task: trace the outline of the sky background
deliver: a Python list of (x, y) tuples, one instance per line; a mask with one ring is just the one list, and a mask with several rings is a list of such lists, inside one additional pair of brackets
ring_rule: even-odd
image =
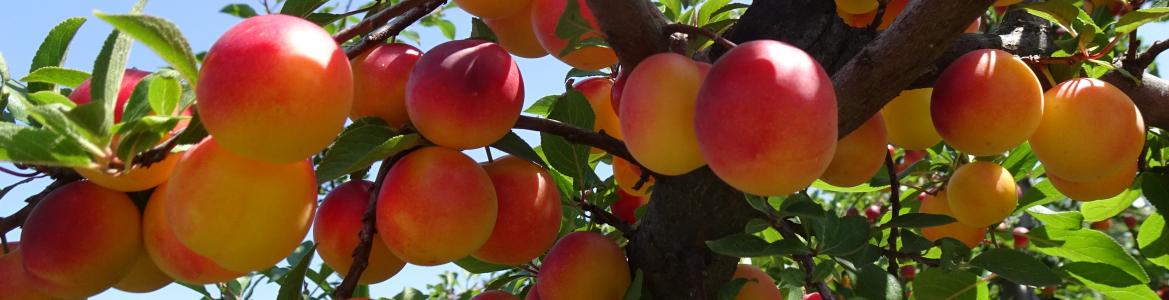
[[(95, 10), (110, 13), (126, 12), (136, 0), (81, 1), (77, 0), (41, 0), (36, 1), (9, 1), (0, 12), (0, 26), (5, 34), (0, 39), (0, 51), (6, 60), (13, 77), (20, 78), (27, 75), (29, 66), (37, 48), (51, 28), (66, 18), (80, 16), (89, 18), (71, 44), (65, 66), (89, 72), (104, 39), (113, 28), (91, 15)], [(248, 3), (263, 14), (259, 1), (239, 0), (203, 0), (199, 1), (154, 1), (146, 6), (145, 13), (167, 18), (178, 26), (196, 53), (207, 50), (223, 32), (241, 19), (217, 11), (225, 5), (232, 3)], [(525, 108), (542, 96), (563, 93), (563, 77), (570, 68), (549, 56), (537, 59), (516, 58), (525, 82)], [(426, 285), (439, 282), (439, 275), (446, 271), (460, 271), (457, 266), (450, 264), (436, 267), (408, 266), (391, 279), (371, 286), (371, 297), (392, 297), (406, 287), (424, 290)], [(129, 294), (112, 289), (92, 299), (198, 299), (200, 294), (173, 283), (162, 290), (147, 294)], [(40, 191), (50, 180), (43, 179), (18, 187), (0, 201), (0, 216), (7, 216), (23, 207), (23, 199)], [(148, 49), (136, 43), (130, 55), (128, 66), (152, 71), (167, 65)], [(412, 26), (422, 37), (420, 48), (426, 50), (446, 40), (437, 29), (418, 26)], [(1169, 23), (1144, 26), (1139, 32), (1146, 42), (1169, 38)], [(450, 10), (447, 17), (458, 26), (456, 38), (466, 38), (470, 32), (470, 17), (460, 10)], [(259, 288), (253, 299), (273, 299), (279, 286), (270, 283)], [(539, 138), (535, 133), (518, 130), (519, 135), (532, 144), (538, 144)], [(15, 177), (0, 174), (0, 188), (20, 180)], [(7, 233), (8, 241), (19, 240), (20, 229)], [(486, 160), (481, 151), (470, 151), (469, 155), (480, 161)], [(1161, 55), (1158, 61), (1161, 66), (1169, 65), (1169, 55)], [(602, 177), (608, 176), (608, 170), (599, 170)], [(321, 263), (318, 256), (313, 264)], [(7, 167), (11, 164), (0, 164)]]

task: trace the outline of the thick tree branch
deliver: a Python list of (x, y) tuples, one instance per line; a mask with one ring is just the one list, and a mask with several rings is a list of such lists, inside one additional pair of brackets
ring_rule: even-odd
[[(345, 49), (346, 55), (351, 59), (356, 57), (367, 50), (377, 45), (382, 43), (389, 38), (398, 34), (406, 28), (440, 7), (446, 3), (446, 0), (419, 0), (413, 1), (407, 0), (399, 4), (399, 6), (411, 2), (415, 3), (411, 7), (399, 16), (372, 31), (366, 36), (349, 47)], [(373, 24), (382, 24), (377, 22), (372, 23)], [(386, 11), (393, 9), (392, 7)]]
[(644, 0), (587, 0), (587, 4), (595, 16), (609, 44), (616, 52), (623, 69), (630, 70), (646, 57), (658, 53), (668, 51), (669, 45), (668, 41), (664, 36), (664, 27), (667, 23), (665, 18), (651, 2)]
[(376, 234), (376, 209), (381, 187), (387, 174), (391, 167), (409, 151), (403, 151), (382, 161), (380, 168), (373, 184), (370, 189), (370, 198), (365, 211), (362, 217), (362, 228), (358, 234), (359, 238), (359, 243), (352, 253), (353, 261), (341, 284), (333, 291), (333, 299), (347, 299), (351, 298), (354, 291), (362, 274), (368, 265), (368, 260), (372, 249), (373, 235)]
[(434, 0), (403, 0), (395, 5), (391, 6), (376, 13), (351, 27), (342, 30), (334, 35), (334, 39), (336, 43), (341, 44), (357, 36), (367, 33), (383, 24), (385, 24), (392, 19), (401, 15), (412, 9), (420, 6), (429, 2), (434, 2)]
[[(892, 154), (890, 151), (885, 158), (885, 166), (887, 170), (890, 182), (890, 209), (891, 215), (889, 223), (896, 221), (899, 216), (901, 207), (900, 200), (900, 184), (895, 164), (892, 158)], [(887, 246), (890, 253), (897, 253), (897, 241), (899, 237), (899, 232), (897, 226), (890, 226), (889, 235), (887, 241)], [(889, 255), (888, 257), (888, 265), (887, 270), (893, 277), (899, 277), (898, 266), (896, 261), (896, 257)]]

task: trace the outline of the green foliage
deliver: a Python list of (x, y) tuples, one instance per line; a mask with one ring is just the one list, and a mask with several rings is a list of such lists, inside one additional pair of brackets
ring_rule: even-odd
[[(30, 74), (43, 67), (60, 67), (64, 61), (65, 55), (72, 40), (81, 26), (85, 23), (86, 19), (82, 17), (75, 17), (63, 21), (51, 30), (36, 52), (30, 68)], [(49, 84), (36, 83), (32, 84), (28, 87), (28, 92), (34, 92), (53, 89), (54, 87)]]
[(400, 135), (378, 118), (365, 118), (355, 122), (343, 131), (325, 154), (317, 169), (317, 177), (318, 183), (328, 182), (340, 177), (368, 167), (375, 162), (413, 148), (422, 145), (421, 135), (415, 134)]
[(967, 300), (989, 299), (989, 293), (987, 283), (981, 280), (974, 274), (964, 271), (947, 271), (935, 268), (931, 268), (923, 271), (917, 275), (914, 281), (914, 299), (944, 299)]

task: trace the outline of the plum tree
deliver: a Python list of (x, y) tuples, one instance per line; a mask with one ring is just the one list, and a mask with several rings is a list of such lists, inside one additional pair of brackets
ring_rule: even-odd
[[(347, 182), (331, 191), (322, 202), (316, 216), (313, 234), (318, 247), (317, 251), (326, 264), (341, 274), (347, 273), (353, 262), (352, 252), (359, 242), (358, 233), (362, 226), (361, 217), (369, 203), (371, 190), (373, 186), (372, 182), (359, 180)], [(391, 253), (384, 243), (373, 243), (370, 255), (360, 283), (371, 284), (384, 281), (397, 274), (406, 264)], [(375, 235), (375, 239), (380, 237)]]
[(559, 193), (551, 176), (539, 166), (515, 156), (505, 156), (488, 163), (483, 166), (493, 185), (498, 203), (498, 214), (489, 239), (473, 253), (474, 257), (487, 262), (508, 265), (517, 265), (529, 262), (543, 254), (555, 242), (560, 229), (562, 213), (560, 206)]
[(1011, 149), (1026, 141), (1037, 129), (1044, 113), (1044, 98), (1042, 88), (1036, 76), (1022, 60), (1002, 50), (976, 50), (960, 57), (941, 73), (932, 92), (930, 110), (933, 124), (944, 141), (959, 151), (978, 156), (996, 155)]
[[(134, 90), (135, 86), (145, 77), (152, 73), (140, 70), (131, 68), (132, 69), (126, 69), (122, 78), (114, 107), (114, 123), (121, 122), (126, 104)], [(92, 102), (91, 85), (91, 79), (86, 79), (69, 94), (69, 99), (76, 104), (80, 105)]]
[(604, 132), (608, 135), (618, 139), (622, 139), (621, 124), (616, 112), (616, 107), (611, 106), (613, 103), (610, 98), (612, 95), (613, 81), (607, 78), (595, 77), (576, 82), (573, 88), (581, 92), (587, 100), (594, 114), (594, 130)]
[(619, 157), (614, 157), (612, 161), (614, 180), (618, 187), (624, 192), (633, 195), (643, 197), (648, 197), (650, 193), (650, 189), (654, 184), (654, 177), (649, 176), (639, 189), (634, 188), (642, 177), (644, 171), (641, 167), (631, 163), (626, 160)]
[(377, 46), (353, 60), (352, 66), (354, 91), (350, 118), (355, 121), (363, 117), (379, 117), (392, 126), (399, 127), (410, 121), (405, 107), (406, 91), (406, 85), (411, 71), (423, 53), (416, 48), (406, 44), (395, 43)]
[(636, 210), (648, 204), (649, 198), (648, 196), (639, 196), (628, 193), (621, 189), (617, 191), (618, 195), (618, 200), (612, 204), (612, 210), (614, 215), (626, 222), (632, 224), (637, 222)]
[(549, 251), (544, 259), (537, 279), (539, 283), (538, 290), (540, 299), (554, 300), (561, 299), (621, 299), (630, 285), (630, 272), (625, 256), (618, 245), (605, 236), (591, 232), (575, 232), (562, 237)]
[(1110, 198), (1123, 192), (1130, 187), (1137, 174), (1136, 164), (1128, 164), (1128, 166), (1113, 174), (1108, 177), (1099, 180), (1087, 181), (1071, 181), (1063, 179), (1056, 174), (1048, 173), (1047, 176), (1052, 185), (1062, 194), (1073, 200), (1084, 201), (1092, 201)]

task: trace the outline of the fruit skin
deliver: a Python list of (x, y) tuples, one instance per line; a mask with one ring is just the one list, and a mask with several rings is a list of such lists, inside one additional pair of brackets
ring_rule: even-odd
[(532, 0), (455, 0), (455, 3), (469, 14), (485, 19), (492, 19), (508, 17), (525, 12), (522, 8), (527, 7)]
[(106, 188), (118, 191), (126, 192), (143, 191), (158, 186), (168, 179), (174, 167), (177, 163), (181, 155), (177, 153), (170, 153), (163, 160), (155, 163), (146, 168), (136, 167), (124, 172), (116, 174), (107, 174), (104, 170), (83, 168), (75, 168), (76, 172), (92, 182)]
[(424, 137), (438, 145), (458, 149), (466, 149), (486, 146), (503, 137), (511, 128), (519, 117), (523, 105), (524, 89), (522, 77), (517, 66), (509, 54), (496, 44), (480, 40), (457, 40), (438, 45), (422, 56), (411, 73), (406, 89), (406, 109), (413, 124)]
[(80, 181), (64, 185), (47, 194), (32, 210), (24, 223), (21, 235), (21, 245), (24, 269), (32, 287), (52, 296), (62, 298), (84, 298), (95, 295), (109, 288), (127, 273), (141, 250), (141, 219), (138, 209), (126, 194), (106, 189), (87, 181)]
[(1009, 171), (994, 163), (982, 161), (975, 161), (961, 166), (953, 173), (946, 186), (949, 204), (953, 216), (959, 222), (971, 227), (986, 227), (1000, 222), (1008, 216), (1017, 205), (1018, 200), (1017, 185)]
[(545, 256), (537, 278), (539, 298), (549, 300), (622, 299), (631, 282), (629, 267), (621, 248), (613, 241), (602, 235), (592, 232), (573, 232), (560, 239)]
[(884, 208), (879, 205), (874, 204), (869, 206), (865, 211), (866, 220), (868, 220), (870, 224), (874, 224), (878, 222), (881, 218), (884, 212)]
[(441, 147), (425, 147), (411, 152), (396, 163), (387, 174), (379, 193), (377, 207), (377, 228), (387, 246), (396, 256), (409, 263), (422, 266), (439, 265), (468, 256), (485, 244), (491, 235), (497, 219), (498, 203), (496, 193), (490, 177), (475, 161), (458, 151)]
[(880, 112), (885, 122), (888, 140), (892, 144), (907, 150), (924, 150), (933, 146), (942, 140), (936, 129), (930, 115), (930, 97), (933, 92), (932, 88), (904, 90), (895, 98), (884, 106)]
[(354, 90), (350, 65), (346, 56), (328, 33), (319, 26), (300, 18), (277, 14), (247, 18), (224, 33), (208, 52), (201, 69), (196, 89), (198, 110), (205, 129), (223, 146), (243, 157), (273, 163), (288, 163), (304, 160), (329, 145), (341, 130), (350, 112)]
[[(922, 236), (933, 242), (945, 237), (957, 239), (967, 246), (973, 248), (982, 242), (986, 229), (982, 227), (973, 227), (957, 222), (953, 222), (948, 224), (929, 227), (925, 227), (921, 229)], [(920, 206), (919, 210), (921, 213), (947, 215), (953, 217), (952, 211), (947, 196), (947, 191), (940, 191), (934, 196), (927, 196)]]
[(130, 268), (129, 272), (116, 283), (113, 287), (119, 290), (134, 293), (147, 293), (155, 291), (168, 285), (174, 281), (168, 275), (161, 271), (153, 261), (149, 254), (144, 251), (140, 251), (140, 253)]
[(586, 46), (562, 56), (560, 54), (570, 41), (556, 37), (555, 31), (560, 19), (567, 6), (569, 1), (575, 1), (579, 9), (580, 15), (590, 26), (592, 33), (587, 33), (580, 36), (579, 40), (583, 41), (594, 38), (603, 38), (595, 17), (584, 0), (532, 0), (531, 15), (533, 28), (541, 46), (550, 54), (565, 63), (575, 68), (583, 70), (596, 70), (614, 65), (617, 61), (617, 57), (612, 48), (591, 46)]
[(1137, 225), (1137, 221), (1135, 217), (1131, 214), (1125, 214), (1123, 217), (1123, 221), (1127, 228), (1131, 229), (1135, 229)]
[(849, 187), (866, 183), (883, 166), (886, 153), (887, 141), (883, 118), (878, 114), (872, 117), (858, 128), (837, 142), (835, 152), (829, 165), (819, 178), (825, 182), (834, 186)]
[(695, 104), (700, 86), (706, 76), (701, 67), (691, 59), (676, 53), (659, 53), (644, 59), (631, 73), (622, 94), (620, 128), (630, 153), (645, 167), (657, 173), (667, 175), (682, 175), (705, 165), (700, 152), (694, 129)]
[(562, 214), (559, 192), (551, 176), (542, 168), (526, 160), (513, 156), (504, 156), (484, 165), (483, 168), (491, 180), (498, 203), (497, 217), (490, 238), (472, 256), (487, 262), (505, 265), (518, 265), (529, 262), (541, 255), (553, 245), (559, 232)]
[(616, 76), (615, 80), (611, 89), (611, 95), (610, 99), (611, 103), (611, 107), (616, 115), (619, 117), (620, 115), (620, 110), (621, 96), (628, 80), (628, 73), (631, 73), (626, 71), (622, 71)]
[(642, 168), (627, 161), (619, 157), (614, 156), (612, 159), (613, 165), (614, 181), (622, 191), (631, 195), (642, 197), (648, 197), (650, 194), (650, 188), (654, 185), (655, 181), (654, 176), (649, 176), (639, 189), (633, 188), (641, 178), (644, 171)]
[(876, 10), (878, 7), (878, 1), (874, 0), (835, 0), (837, 10), (852, 14), (861, 14)]
[(577, 82), (573, 87), (582, 93), (587, 100), (595, 116), (594, 126), (594, 130), (599, 132), (603, 130), (608, 135), (618, 139), (623, 139), (619, 119), (613, 108), (611, 98), (613, 85), (614, 81), (608, 78), (594, 77)]
[[(208, 137), (184, 154), (177, 165), (167, 188), (166, 216), (176, 237), (193, 251), (210, 259), (228, 270), (246, 272), (267, 268), (282, 260), (300, 244), (309, 229), (316, 206), (317, 192), (316, 178), (309, 160), (278, 164), (252, 160), (236, 154), (220, 144), (216, 138)], [(263, 212), (263, 222), (254, 222), (257, 212)]]
[(1013, 242), (1012, 244), (1014, 249), (1024, 249), (1028, 247), (1029, 241), (1029, 237), (1026, 235), (1029, 233), (1029, 229), (1025, 227), (1017, 227), (1012, 230)]
[(510, 16), (497, 18), (484, 18), (483, 21), (495, 34), (498, 39), (498, 43), (509, 52), (516, 56), (528, 58), (537, 58), (542, 57), (548, 54), (540, 44), (533, 29), (530, 0), (519, 0), (526, 2), (522, 10), (518, 13)]
[(1026, 64), (1009, 53), (1001, 50), (983, 49), (970, 52), (960, 57), (942, 72), (935, 84), (931, 99), (930, 109), (933, 122), (942, 139), (959, 151), (976, 156), (996, 155), (1016, 147), (1025, 141), (1037, 130), (1044, 113), (1044, 100), (1042, 88), (1036, 76)]
[(540, 296), (539, 296), (537, 284), (533, 283), (527, 294), (524, 299), (525, 300), (540, 300)]
[(353, 60), (352, 66), (354, 91), (352, 106), (350, 112), (350, 118), (355, 121), (363, 117), (380, 117), (393, 127), (399, 127), (410, 121), (405, 107), (406, 85), (411, 71), (422, 55), (421, 51), (408, 44), (395, 43), (379, 45)]
[(194, 252), (180, 242), (174, 234), (166, 214), (166, 206), (170, 200), (166, 198), (167, 184), (163, 184), (154, 190), (146, 206), (143, 216), (143, 242), (146, 252), (161, 271), (177, 281), (193, 284), (205, 284), (230, 280), (243, 275), (247, 272), (232, 271), (225, 269), (210, 259)]
[[(152, 73), (132, 68), (125, 70), (123, 76), (118, 92), (114, 108), (114, 123), (120, 123), (124, 112), (124, 109), (137, 84), (145, 77)], [(92, 102), (91, 87), (91, 79), (87, 79), (75, 88), (68, 98), (73, 102), (78, 105), (86, 104)]]
[(1100, 220), (1102, 221), (1093, 222), (1090, 226), (1090, 228), (1095, 230), (1104, 231), (1108, 231), (1111, 227), (1112, 223), (1110, 219)]
[(1131, 169), (1141, 152), (1145, 139), (1145, 128), (1142, 116), (1129, 97), (1111, 84), (1096, 79), (1084, 78), (1063, 82), (1045, 93), (1045, 106), (1041, 123), (1030, 139), (1032, 150), (1045, 167), (1047, 172), (1065, 180), (1082, 182), (1102, 180), (1113, 176), (1123, 169)]
[(637, 222), (636, 210), (648, 204), (651, 198), (644, 196), (637, 196), (627, 193), (623, 190), (618, 190), (618, 200), (612, 204), (611, 208), (614, 214), (620, 219), (630, 224), (633, 224)]
[(872, 23), (876, 16), (876, 10), (860, 14), (853, 14), (843, 11), (838, 8), (837, 10), (837, 14), (842, 20), (846, 24), (852, 27), (857, 28), (866, 28)]
[(835, 151), (837, 139), (837, 115), (836, 98), (829, 78), (817, 62), (801, 50), (778, 41), (762, 40), (744, 43), (728, 52), (719, 59), (702, 85), (694, 118), (694, 126), (703, 157), (717, 176), (733, 187), (748, 193), (759, 195), (786, 195), (809, 185), (827, 168)]
[(907, 266), (902, 266), (899, 270), (900, 275), (902, 279), (906, 281), (910, 281), (914, 279), (916, 274), (916, 269), (914, 266), (910, 265), (905, 265)]
[[(363, 227), (362, 218), (370, 200), (370, 193), (373, 183), (365, 180), (354, 180), (338, 186), (325, 197), (316, 215), (313, 235), (316, 240), (318, 253), (327, 265), (336, 270), (338, 274), (347, 274), (353, 262), (352, 253), (359, 243), (359, 233)], [(372, 244), (368, 264), (360, 279), (358, 284), (371, 284), (384, 281), (395, 275), (404, 267), (405, 263), (391, 253), (384, 243), (377, 242)], [(374, 233), (374, 241), (380, 241), (379, 235)]]
[(1118, 172), (1100, 180), (1080, 182), (1067, 180), (1063, 179), (1057, 175), (1049, 172), (1046, 174), (1053, 185), (1060, 193), (1074, 200), (1081, 201), (1092, 201), (1111, 198), (1123, 192), (1130, 187), (1137, 174), (1136, 164), (1125, 164), (1128, 166)]
[(470, 300), (518, 300), (520, 299), (516, 296), (503, 291), (497, 290), (491, 290), (478, 294)]
[(19, 248), (19, 242), (10, 242), (7, 244), (9, 253), (5, 253), (0, 249), (0, 299), (45, 300), (55, 299), (35, 289), (29, 284), (29, 280), (23, 267), (23, 255)]
[(819, 292), (813, 292), (813, 293), (805, 295), (804, 294), (803, 300), (822, 300), (822, 297)]
[(747, 281), (741, 288), (734, 300), (782, 300), (783, 298), (773, 279), (769, 275), (759, 268), (755, 266), (746, 264), (738, 264), (733, 275), (733, 279), (746, 279)]

